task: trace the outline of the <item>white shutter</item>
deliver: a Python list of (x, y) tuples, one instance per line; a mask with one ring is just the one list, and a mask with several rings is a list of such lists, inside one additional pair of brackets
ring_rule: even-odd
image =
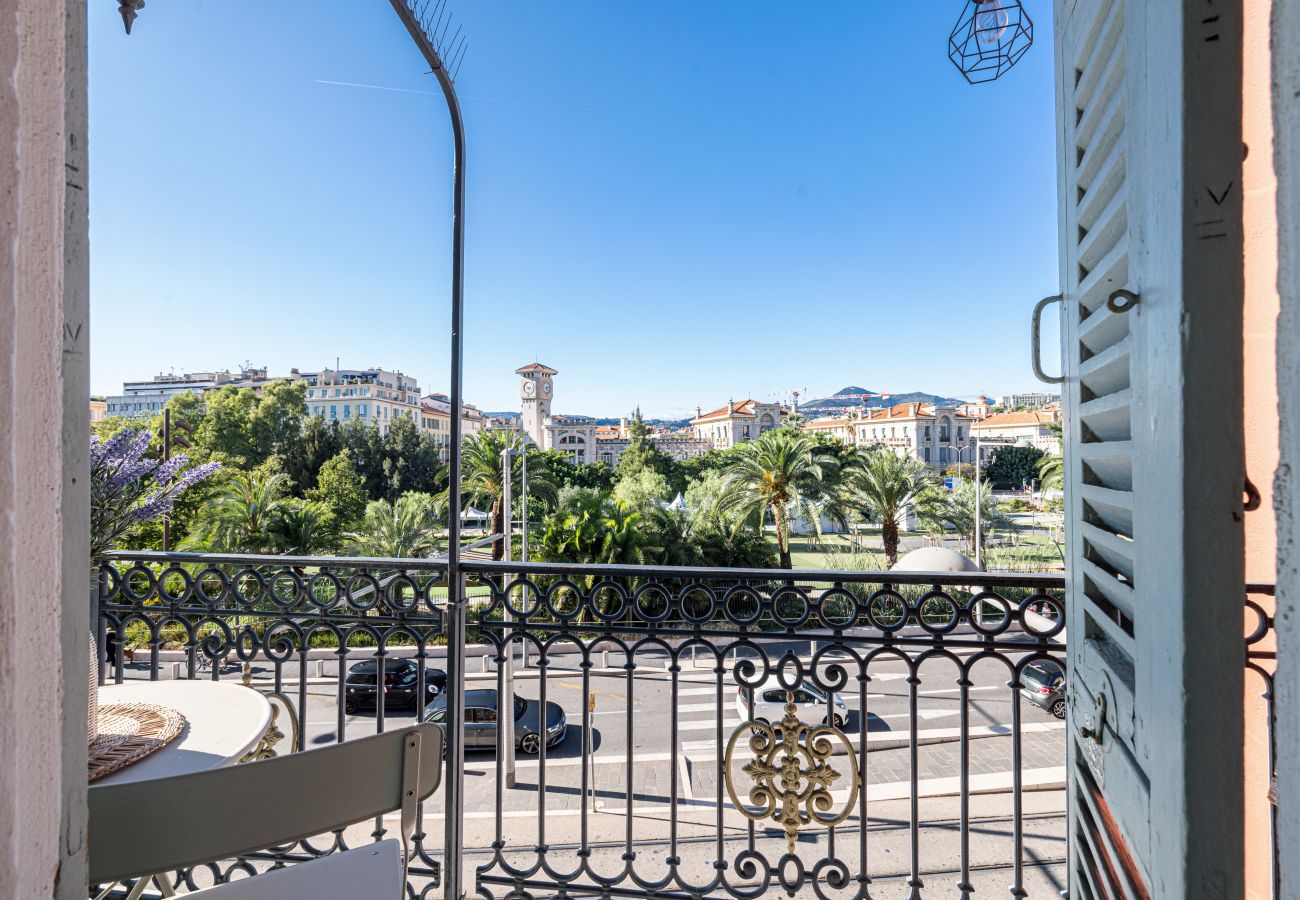
[[(1066, 418), (1070, 714), (1071, 896), (1077, 898), (1239, 896), (1241, 891), (1241, 461), (1240, 8), (1226, 0), (1057, 0), (1055, 20)], [(1122, 312), (1120, 289), (1137, 294), (1137, 304)]]

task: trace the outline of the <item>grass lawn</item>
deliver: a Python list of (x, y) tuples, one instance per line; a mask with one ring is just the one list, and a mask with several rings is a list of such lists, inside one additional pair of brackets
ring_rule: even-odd
[[(820, 570), (850, 568), (867, 571), (878, 571), (887, 569), (877, 527), (871, 527), (853, 535), (827, 534), (817, 541), (807, 536), (793, 536), (790, 541), (792, 564), (795, 569)], [(998, 529), (985, 548), (985, 570), (1019, 572), (1058, 571), (1063, 568), (1062, 558), (1056, 544), (1046, 534), (1023, 531), (1014, 527)], [(900, 556), (931, 536), (923, 532), (903, 532)], [(769, 541), (775, 550), (775, 533), (768, 530)]]

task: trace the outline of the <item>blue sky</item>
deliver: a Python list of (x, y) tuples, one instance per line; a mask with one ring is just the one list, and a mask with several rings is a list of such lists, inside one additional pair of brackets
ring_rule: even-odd
[[(881, 391), (922, 390), (957, 396), (1034, 389), (1028, 362), (1028, 311), (1057, 285), (1050, 3), (1025, 0), (1040, 41), (1008, 76), (993, 84), (968, 87), (943, 53), (960, 0), (842, 0), (816, 4), (673, 0), (448, 0), (471, 42), (459, 80), (469, 145), (465, 340), (467, 400), (487, 409), (518, 408), (515, 368), (536, 358), (558, 369), (556, 411), (617, 416), (638, 403), (648, 415), (672, 416), (801, 386), (820, 396), (850, 383)], [(447, 389), (450, 145), (445, 110), (416, 50), (387, 2), (280, 0), (264, 3), (149, 2), (127, 38), (113, 3), (91, 4), (92, 386), (100, 394), (159, 371), (233, 368), (246, 360), (272, 369), (383, 366), (415, 374), (426, 391)]]

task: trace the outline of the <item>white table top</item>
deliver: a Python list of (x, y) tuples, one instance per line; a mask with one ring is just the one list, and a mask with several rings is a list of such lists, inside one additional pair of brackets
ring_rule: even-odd
[(151, 703), (175, 708), (186, 719), (182, 733), (168, 745), (144, 758), (94, 782), (96, 786), (181, 775), (235, 764), (257, 745), (271, 723), (272, 709), (270, 702), (257, 691), (239, 684), (196, 680), (169, 680), (165, 681), (144, 681), (99, 687), (98, 701), (101, 706), (129, 702)]

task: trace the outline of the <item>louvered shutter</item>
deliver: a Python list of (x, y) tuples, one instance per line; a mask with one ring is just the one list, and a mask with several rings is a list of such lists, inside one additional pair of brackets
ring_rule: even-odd
[(1240, 8), (1227, 0), (1058, 0), (1055, 10), (1067, 476), (1071, 897), (1082, 898), (1240, 896), (1241, 548), (1240, 513), (1241, 459)]

